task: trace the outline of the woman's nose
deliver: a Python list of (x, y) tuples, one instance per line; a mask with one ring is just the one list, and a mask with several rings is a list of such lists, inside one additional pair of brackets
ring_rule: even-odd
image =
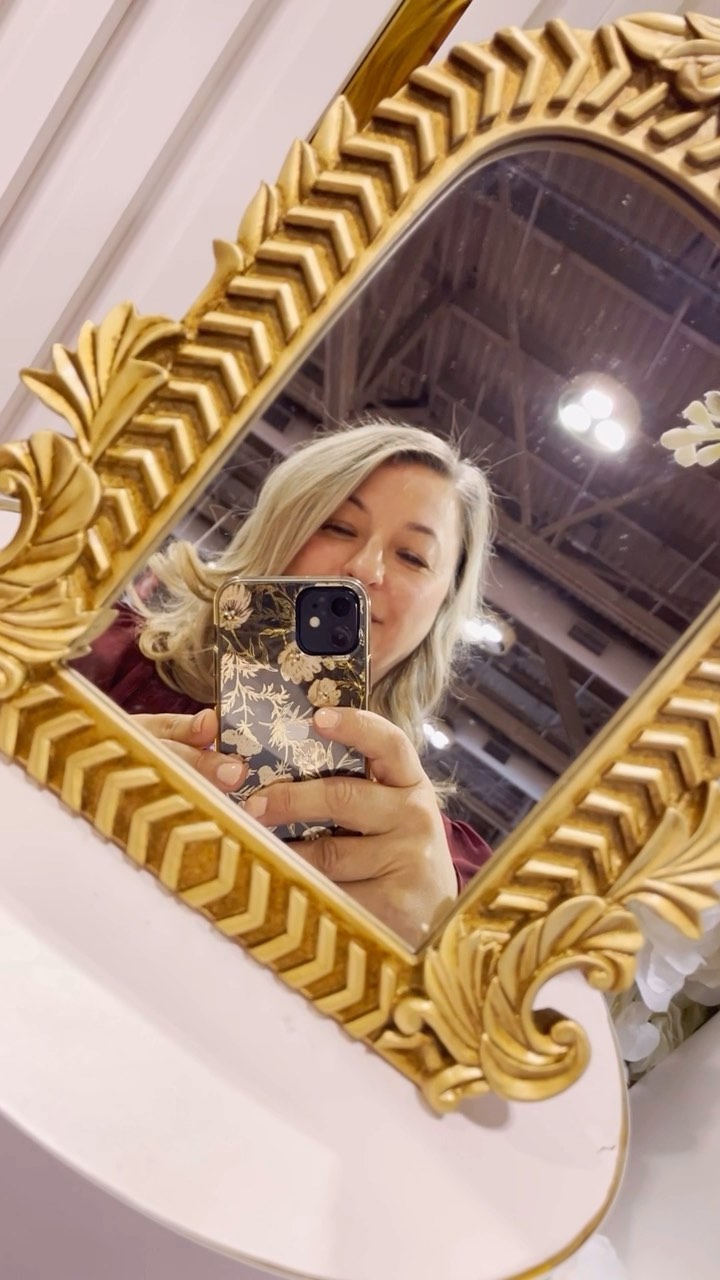
[(381, 584), (384, 578), (385, 568), (383, 548), (379, 542), (368, 541), (349, 559), (346, 565), (346, 572), (357, 579), (365, 586), (376, 586)]

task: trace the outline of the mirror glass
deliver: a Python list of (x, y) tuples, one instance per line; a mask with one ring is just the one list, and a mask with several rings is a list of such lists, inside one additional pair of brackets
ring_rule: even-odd
[(697, 216), (644, 175), (586, 151), (557, 148), (512, 154), (478, 169), (441, 200), (367, 282), (197, 499), (174, 533), (211, 561), (227, 546), (277, 462), (310, 436), (363, 416), (388, 418), (458, 440), (462, 452), (481, 464), (494, 494), (496, 529), (485, 594), (489, 617), (467, 620), (467, 644), (445, 703), (426, 727), (425, 771), (439, 783), (455, 782), (446, 813), (470, 826), (495, 851), (634, 691), (718, 590), (720, 570), (717, 506), (720, 466), (682, 470), (658, 441), (663, 431), (681, 424), (680, 411), (718, 384), (720, 369), (720, 247)]

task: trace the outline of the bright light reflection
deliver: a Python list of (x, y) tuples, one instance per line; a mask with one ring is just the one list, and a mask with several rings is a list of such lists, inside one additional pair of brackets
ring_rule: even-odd
[(450, 737), (440, 727), (429, 722), (423, 723), (423, 731), (426, 738), (432, 747), (438, 750), (445, 750), (450, 744)]
[(480, 645), (498, 645), (502, 643), (504, 638), (503, 632), (499, 626), (491, 621), (474, 618), (469, 618), (463, 625), (463, 637), (467, 642)]
[(591, 415), (581, 403), (571, 402), (562, 406), (559, 411), (559, 418), (562, 426), (576, 433), (584, 433), (590, 428), (592, 420)]
[(627, 439), (626, 429), (620, 423), (613, 419), (606, 419), (595, 425), (593, 434), (598, 444), (608, 451), (613, 453), (618, 452), (624, 447)]
[(613, 408), (613, 401), (611, 397), (604, 392), (597, 389), (591, 388), (584, 393), (581, 397), (581, 404), (594, 419), (601, 420), (609, 418)]

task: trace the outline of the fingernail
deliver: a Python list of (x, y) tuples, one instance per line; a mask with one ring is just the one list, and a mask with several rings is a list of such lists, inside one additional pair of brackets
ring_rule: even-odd
[(218, 766), (216, 773), (216, 777), (223, 785), (230, 786), (236, 786), (242, 779), (245, 772), (245, 765), (240, 762), (225, 762)]
[(314, 719), (317, 726), (321, 729), (331, 729), (335, 728), (340, 724), (341, 716), (339, 712), (333, 708), (326, 707), (318, 709), (315, 713)]
[(259, 795), (254, 795), (249, 798), (245, 804), (245, 811), (255, 818), (261, 818), (265, 813), (267, 809), (267, 798)]
[(209, 727), (210, 710), (206, 708), (197, 713), (193, 718), (191, 727), (193, 734), (200, 734)]

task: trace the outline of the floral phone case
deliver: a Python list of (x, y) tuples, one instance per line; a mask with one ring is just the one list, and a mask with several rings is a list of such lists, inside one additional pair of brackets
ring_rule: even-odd
[[(219, 589), (215, 598), (216, 668), (220, 752), (244, 756), (251, 769), (241, 789), (231, 797), (240, 803), (257, 789), (283, 779), (306, 779), (340, 773), (366, 774), (366, 762), (358, 752), (319, 737), (311, 720), (316, 709), (325, 706), (366, 707), (369, 683), (368, 627), (369, 611), (367, 597), (357, 582), (345, 579), (276, 578), (272, 579), (232, 578)], [(310, 655), (299, 648), (296, 636), (296, 599), (307, 586), (346, 586), (356, 591), (360, 605), (359, 645), (349, 655)], [(329, 826), (319, 817), (316, 825), (298, 824), (274, 829), (283, 840), (313, 839)]]

